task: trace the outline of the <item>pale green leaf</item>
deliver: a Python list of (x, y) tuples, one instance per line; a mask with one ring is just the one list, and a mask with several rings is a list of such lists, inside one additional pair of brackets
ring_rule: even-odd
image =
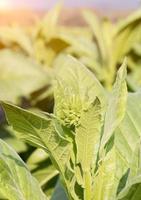
[(133, 13), (123, 20), (120, 20), (117, 24), (116, 31), (115, 29), (115, 34), (118, 34), (132, 24), (134, 24), (140, 22), (141, 16), (141, 10), (138, 10), (134, 12)]
[(83, 13), (84, 18), (86, 21), (90, 26), (92, 30), (97, 43), (98, 44), (99, 52), (101, 56), (102, 60), (105, 60), (106, 59), (106, 55), (105, 46), (103, 38), (103, 32), (101, 31), (102, 25), (102, 23), (95, 14), (89, 11), (86, 11), (86, 9)]
[[(117, 23), (113, 39), (114, 40), (113, 49), (114, 47), (113, 57), (115, 60), (115, 62), (118, 62), (131, 51), (138, 42), (140, 42), (140, 38), (141, 28), (140, 24), (141, 16), (141, 11), (139, 10), (137, 11), (136, 11), (130, 15), (125, 19)], [(124, 42), (124, 46), (123, 44)]]
[(18, 153), (22, 153), (27, 151), (28, 149), (28, 148), (27, 144), (22, 141), (18, 141), (16, 137), (14, 135), (14, 131), (9, 127), (11, 126), (9, 126), (4, 123), (5, 124), (1, 124), (0, 127), (0, 138), (2, 139), (9, 145)]
[(38, 24), (37, 28), (36, 37), (40, 37), (40, 36), (45, 38), (46, 42), (48, 42), (54, 35), (55, 34), (56, 36), (57, 24), (61, 8), (61, 4), (58, 3), (55, 7), (46, 14), (42, 21)]
[(57, 175), (58, 175), (58, 171), (54, 168), (50, 160), (49, 156), (46, 152), (41, 149), (36, 149), (31, 155), (28, 159), (27, 162), (27, 164), (32, 173), (36, 178), (39, 182), (41, 186), (42, 186), (53, 178)]
[(119, 124), (122, 120), (124, 116), (126, 108), (127, 92), (127, 88), (125, 79), (126, 77), (126, 62), (124, 61), (123, 65), (122, 65), (117, 74), (116, 82), (115, 82), (112, 93), (111, 94), (109, 97), (109, 101), (107, 110), (105, 118), (104, 129), (104, 131), (101, 143), (101, 149), (104, 148), (105, 144), (106, 144), (112, 135), (115, 129)]
[(65, 176), (67, 165), (70, 159), (71, 150), (72, 146), (71, 143), (61, 137), (60, 136), (56, 128), (55, 121), (52, 116), (49, 115), (35, 114), (29, 111), (27, 111), (11, 104), (2, 102), (2, 105), (6, 113), (7, 118), (9, 122), (17, 133), (16, 136), (30, 143), (31, 144), (43, 149), (48, 152), (51, 159), (53, 163), (57, 169), (61, 174), (63, 178), (64, 184), (66, 187), (69, 192), (69, 190), (68, 182)]
[(3, 199), (16, 200), (32, 200), (30, 199), (37, 200), (45, 200), (46, 198), (39, 186), (37, 181), (31, 175), (27, 167), (24, 163), (12, 148), (7, 145), (4, 141), (0, 140), (0, 172), (1, 170), (0, 177), (0, 194), (2, 194), (5, 198)]
[[(104, 158), (99, 164), (99, 166), (97, 174), (94, 179), (93, 194), (93, 199), (98, 200), (108, 200), (112, 199), (113, 195), (112, 190), (114, 189), (114, 185), (113, 185), (115, 177), (116, 165), (116, 159), (115, 148), (112, 148), (112, 150), (110, 150)], [(115, 190), (114, 193), (115, 195)]]
[(138, 143), (134, 152), (133, 152), (131, 161), (130, 166), (130, 171), (125, 188), (120, 192), (117, 198), (119, 200), (126, 200), (131, 199), (140, 200), (141, 181), (141, 176), (140, 172), (141, 168), (141, 145), (139, 141)]
[(130, 167), (130, 172), (127, 181), (124, 182), (125, 188), (121, 188), (119, 191), (119, 194), (117, 199), (127, 200), (132, 198), (136, 200), (140, 197), (140, 192), (139, 194), (141, 180), (140, 175), (140, 143), (139, 143), (141, 135), (141, 122), (140, 124), (141, 118), (140, 112), (141, 104), (141, 92), (136, 92), (138, 93), (129, 94), (128, 97), (127, 102), (127, 106), (124, 118), (115, 132), (115, 143), (118, 154), (123, 164), (122, 165), (120, 164), (117, 170), (122, 172), (119, 174), (125, 173)]
[[(73, 94), (78, 96), (79, 97), (81, 101), (84, 101), (86, 98), (88, 102), (93, 102), (96, 97), (98, 97), (102, 105), (103, 110), (106, 103), (107, 97), (107, 96), (106, 92), (102, 86), (93, 73), (88, 70), (83, 64), (74, 58), (70, 56), (65, 56), (61, 55), (56, 61), (55, 65), (56, 69), (56, 76), (59, 81), (62, 85), (62, 90), (66, 92), (64, 93), (67, 93), (67, 87), (69, 91), (71, 96)], [(61, 68), (57, 68), (58, 65)]]
[(126, 165), (126, 166), (128, 169), (131, 161), (131, 156), (135, 150), (136, 148), (137, 143), (140, 141), (141, 133), (141, 116), (140, 112), (141, 106), (141, 92), (137, 92), (135, 93), (130, 93), (128, 96), (127, 102), (127, 106), (124, 118), (120, 124), (119, 125), (118, 129), (116, 129), (115, 134), (115, 144), (121, 156), (125, 161)]
[(81, 165), (83, 175), (83, 179), (85, 191), (84, 196), (85, 199), (91, 199), (92, 187), (92, 179), (91, 170), (92, 172), (94, 171), (96, 167), (96, 163), (98, 152), (101, 134), (100, 135), (101, 121), (101, 106), (98, 98), (96, 98), (96, 99), (88, 108), (88, 109), (83, 112), (80, 118), (80, 124), (76, 130), (76, 137), (75, 137), (77, 152), (77, 163)]
[(99, 101), (96, 97), (96, 100), (90, 105), (88, 109), (83, 112), (82, 115), (80, 119), (80, 124), (76, 130), (76, 137), (75, 137), (77, 149), (77, 162), (81, 164), (82, 169), (84, 172), (87, 171), (91, 170), (91, 168), (95, 168), (97, 156), (99, 145), (101, 134), (100, 135), (101, 121), (101, 106)]
[[(43, 149), (48, 152), (51, 157), (61, 171), (64, 171), (64, 165), (62, 164), (66, 163), (69, 158), (70, 151), (70, 144), (66, 141), (61, 138), (60, 138), (55, 129), (51, 116), (49, 117), (41, 115), (38, 115), (20, 108), (11, 104), (2, 102), (2, 105), (6, 113), (7, 118), (10, 124), (14, 129), (16, 131), (16, 135), (20, 138), (25, 140), (34, 145)], [(59, 154), (60, 156), (57, 155)]]
[(19, 48), (19, 50), (21, 49), (22, 50), (27, 54), (31, 56), (33, 55), (33, 48), (31, 39), (27, 33), (26, 30), (22, 29), (22, 27), (16, 26), (3, 26), (5, 27), (0, 27), (0, 43), (1, 43), (7, 48), (13, 48), (14, 51), (14, 48), (17, 49)]
[(38, 165), (38, 163), (42, 162), (47, 159), (49, 158), (49, 156), (43, 149), (37, 148), (29, 157), (27, 161), (27, 163), (31, 168), (30, 167), (31, 171), (33, 169), (34, 170)]
[(51, 162), (51, 161), (48, 154), (44, 151), (41, 149), (36, 149), (27, 160), (27, 164), (33, 176), (38, 180), (39, 184), (43, 189), (44, 192), (49, 199), (54, 190), (54, 186), (55, 186), (58, 173), (59, 173), (55, 168)]
[(2, 50), (4, 51), (0, 51), (0, 58), (1, 62), (0, 63), (0, 72), (1, 70), (0, 78), (0, 99), (2, 100), (6, 100), (14, 102), (17, 102), (18, 98), (24, 96), (29, 97), (30, 93), (34, 91), (39, 89), (47, 84), (48, 84), (48, 76), (45, 70), (44, 70), (31, 59), (19, 53), (14, 52), (10, 50)]

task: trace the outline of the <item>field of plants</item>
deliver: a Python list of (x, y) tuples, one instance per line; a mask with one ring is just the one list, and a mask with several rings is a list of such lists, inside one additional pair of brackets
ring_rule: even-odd
[(5, 26), (0, 26), (0, 139), (0, 200), (141, 200), (141, 77), (141, 10), (136, 11), (125, 18), (114, 21), (99, 17), (93, 12), (89, 10), (82, 10), (81, 15), (86, 25), (82, 26), (72, 26), (62, 25), (59, 21), (61, 6), (57, 5), (54, 9), (50, 10), (44, 18), (29, 27), (23, 27), (19, 25)]

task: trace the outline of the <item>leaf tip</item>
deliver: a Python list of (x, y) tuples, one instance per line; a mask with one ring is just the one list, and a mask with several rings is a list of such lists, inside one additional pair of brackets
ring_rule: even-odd
[(118, 71), (118, 74), (121, 79), (125, 79), (127, 75), (127, 57), (125, 57), (121, 66)]

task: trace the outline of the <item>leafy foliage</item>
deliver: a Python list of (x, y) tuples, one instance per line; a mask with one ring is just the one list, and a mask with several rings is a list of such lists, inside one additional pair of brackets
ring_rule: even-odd
[[(66, 27), (58, 23), (61, 8), (59, 4), (52, 10), (37, 24), (28, 29), (15, 26), (11, 27), (0, 27), (0, 57), (1, 61), (0, 66), (1, 71), (0, 78), (0, 100), (8, 122), (11, 127), (7, 127), (2, 117), (2, 124), (0, 129), (1, 137), (17, 151), (24, 159), (28, 166), (28, 168), (15, 152), (4, 142), (0, 139), (0, 198), (12, 200), (27, 199), (36, 199), (67, 200), (132, 200), (130, 199), (140, 200), (140, 189), (141, 185), (140, 172), (140, 153), (141, 115), (140, 111), (141, 105), (140, 78), (141, 51), (140, 50), (140, 32), (141, 28), (140, 23), (141, 15), (139, 10), (125, 19), (114, 23), (108, 20), (101, 19), (91, 12), (84, 10), (83, 16), (88, 25), (87, 27)], [(128, 93), (127, 88), (131, 91), (136, 93)], [(24, 109), (20, 107), (26, 107), (29, 109)], [(31, 144), (34, 148), (30, 149)], [(125, 56), (129, 57), (124, 60)]]
[(4, 50), (0, 51), (0, 58), (1, 62), (0, 67), (1, 72), (0, 81), (0, 89), (1, 93), (0, 94), (0, 98), (3, 100), (7, 100), (12, 102), (16, 102), (18, 101), (18, 97), (25, 97), (23, 96), (29, 97), (30, 93), (42, 87), (47, 83), (48, 75), (47, 75), (45, 70), (39, 68), (37, 64), (32, 60), (18, 53), (14, 52), (10, 50)]
[(0, 172), (1, 170), (0, 177), (0, 198), (3, 199), (19, 200), (20, 199), (32, 199), (30, 198), (37, 200), (37, 199), (46, 200), (45, 196), (42, 192), (39, 186), (37, 181), (32, 177), (27, 167), (13, 149), (10, 148), (4, 141), (0, 140)]
[[(125, 83), (126, 73), (126, 64), (124, 63), (118, 72), (116, 80), (111, 95), (107, 97), (106, 93), (96, 78), (83, 66), (76, 60), (70, 57), (63, 58), (62, 63), (63, 63), (62, 68), (55, 83), (55, 100), (59, 102), (55, 105), (54, 115), (45, 113), (43, 114), (36, 114), (22, 109), (6, 102), (2, 102), (2, 106), (6, 112), (8, 120), (16, 132), (17, 137), (21, 138), (31, 144), (41, 148), (48, 153), (54, 165), (60, 174), (63, 185), (69, 199), (91, 199), (104, 200), (105, 198), (110, 199), (122, 199), (130, 194), (132, 189), (136, 183), (134, 181), (139, 165), (134, 173), (131, 169), (135, 170), (134, 166), (137, 155), (136, 150), (136, 145), (138, 141), (129, 140), (127, 136), (125, 141), (129, 146), (134, 145), (130, 152), (133, 156), (132, 159), (125, 154), (129, 153), (127, 149), (121, 148), (122, 143), (121, 142), (122, 138), (125, 133), (124, 129), (128, 126), (128, 134), (135, 134), (130, 126), (131, 122), (127, 118), (126, 111), (127, 113), (134, 108), (132, 106), (128, 106), (128, 102), (137, 100), (132, 97), (132, 95), (127, 96), (126, 81)], [(79, 123), (73, 126), (70, 120), (70, 127), (67, 123), (63, 123), (63, 119), (60, 114), (58, 116), (58, 108), (63, 111), (63, 107), (60, 108), (60, 103), (74, 95), (78, 95), (82, 105), (86, 105), (84, 100), (87, 99), (87, 106), (78, 107), (80, 111)], [(66, 117), (70, 115), (71, 107), (75, 102), (70, 100), (64, 102), (69, 104), (67, 112), (65, 111)], [(94, 94), (90, 91), (97, 87), (99, 92)], [(73, 75), (74, 71), (77, 78), (73, 79)], [(88, 75), (83, 77), (83, 72), (84, 72)], [(71, 73), (66, 73), (71, 69)], [(133, 117), (131, 113), (129, 119)], [(108, 102), (104, 105), (103, 101)], [(124, 177), (127, 172), (127, 176), (125, 179)], [(81, 88), (79, 83), (81, 79)], [(126, 106), (126, 98), (127, 99), (127, 109)], [(64, 74), (68, 75), (63, 78)], [(82, 87), (84, 91), (80, 91)], [(131, 195), (134, 195), (133, 190)], [(113, 128), (108, 129), (109, 126)], [(66, 65), (71, 67), (65, 67)], [(88, 85), (86, 86), (86, 81)]]

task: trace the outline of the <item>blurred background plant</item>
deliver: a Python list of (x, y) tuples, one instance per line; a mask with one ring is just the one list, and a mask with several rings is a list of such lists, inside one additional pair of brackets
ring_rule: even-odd
[[(110, 90), (115, 78), (116, 73), (125, 56), (128, 58), (128, 75), (127, 79), (128, 87), (131, 92), (139, 90), (141, 83), (141, 11), (140, 9), (123, 18), (121, 13), (130, 13), (132, 9), (136, 9), (138, 2), (134, 1), (128, 2), (128, 8), (124, 9), (128, 1), (123, 2), (122, 9), (117, 10), (118, 16), (113, 12), (115, 15), (109, 15), (108, 11), (100, 12), (104, 6), (106, 1), (100, 6), (98, 1), (78, 1), (77, 9), (75, 8), (76, 4), (71, 4), (73, 11), (70, 20), (64, 19), (67, 13), (61, 4), (57, 4), (54, 8), (50, 10), (45, 14), (44, 4), (39, 7), (35, 0), (34, 3), (29, 2), (22, 5), (19, 1), (13, 1), (16, 4), (10, 4), (13, 0), (5, 1), (0, 0), (0, 9), (8, 8), (10, 13), (10, 8), (15, 5), (17, 10), (22, 6), (26, 8), (34, 5), (34, 9), (38, 11), (29, 23), (21, 25), (19, 20), (9, 22), (7, 14), (8, 22), (0, 26), (0, 99), (9, 101), (27, 109), (33, 110), (37, 112), (39, 110), (53, 112), (54, 99), (53, 96), (53, 82), (55, 77), (61, 66), (61, 57), (70, 54), (86, 65), (88, 69), (92, 71), (101, 82), (106, 90)], [(44, 151), (32, 147), (23, 142), (17, 140), (14, 135), (14, 131), (6, 125), (2, 110), (0, 113), (0, 137), (13, 147), (27, 164), (32, 173), (38, 180), (46, 195), (50, 197), (57, 182), (58, 178), (58, 171), (56, 171), (47, 155)], [(50, 1), (46, 1), (46, 7), (50, 2), (54, 5), (54, 1)], [(95, 5), (96, 12), (92, 9), (87, 8)], [(110, 0), (109, 4), (114, 11), (113, 5)], [(0, 15), (6, 16), (3, 10)], [(79, 6), (83, 7), (80, 12)], [(107, 6), (107, 10), (112, 9)], [(76, 24), (76, 16), (78, 17)]]

